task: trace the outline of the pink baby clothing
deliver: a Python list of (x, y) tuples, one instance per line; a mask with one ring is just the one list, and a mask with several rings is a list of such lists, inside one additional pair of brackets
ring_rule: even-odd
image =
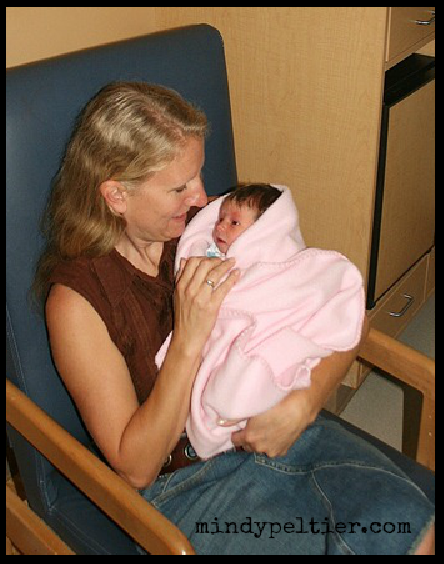
[[(282, 192), (281, 197), (229, 247), (226, 258), (235, 257), (242, 276), (223, 302), (216, 324), (203, 352), (203, 360), (195, 381), (191, 401), (191, 408), (186, 428), (189, 439), (199, 457), (206, 459), (232, 448), (231, 434), (244, 427), (248, 419), (273, 407), (291, 391), (309, 387), (311, 370), (334, 351), (349, 351), (359, 343), (365, 312), (365, 299), (362, 277), (358, 269), (342, 255), (336, 252), (306, 247), (300, 231), (298, 215), (290, 189), (276, 185)], [(212, 232), (219, 214), (223, 197), (212, 202), (197, 214), (187, 227), (178, 245), (176, 260), (176, 271), (181, 258), (204, 255), (212, 242)], [(161, 367), (171, 335), (157, 354), (156, 363)], [(225, 427), (218, 424), (222, 421), (243, 420), (236, 425)]]

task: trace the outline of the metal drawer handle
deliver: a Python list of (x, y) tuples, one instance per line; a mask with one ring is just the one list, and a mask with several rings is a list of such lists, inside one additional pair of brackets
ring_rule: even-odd
[(391, 311), (390, 316), (394, 318), (401, 318), (405, 316), (406, 314), (411, 308), (415, 302), (415, 298), (412, 296), (405, 294), (404, 297), (407, 301), (408, 302), (401, 312), (397, 313), (396, 312), (392, 312)]
[(436, 11), (431, 11), (431, 14), (432, 16), (430, 20), (417, 20), (415, 21), (416, 25), (421, 26), (430, 26), (436, 23)]

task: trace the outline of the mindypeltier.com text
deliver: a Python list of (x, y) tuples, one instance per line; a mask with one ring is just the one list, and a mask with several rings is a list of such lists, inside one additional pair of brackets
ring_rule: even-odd
[(309, 520), (305, 520), (302, 518), (296, 518), (286, 523), (254, 521), (251, 517), (247, 517), (244, 522), (224, 522), (216, 518), (210, 522), (200, 522), (196, 523), (196, 533), (208, 535), (223, 535), (238, 534), (253, 535), (258, 539), (264, 536), (268, 536), (271, 540), (281, 533), (290, 534), (311, 534), (315, 535), (344, 534), (411, 534), (411, 528), (410, 523), (395, 523), (387, 522), (385, 523), (377, 522), (366, 524), (357, 522), (341, 523), (342, 522), (334, 523), (327, 518), (323, 521), (318, 521), (313, 518)]

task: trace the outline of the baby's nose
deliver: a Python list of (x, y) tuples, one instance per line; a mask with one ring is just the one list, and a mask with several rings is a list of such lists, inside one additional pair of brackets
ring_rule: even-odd
[(226, 225), (224, 221), (219, 221), (216, 226), (216, 232), (221, 233), (223, 233), (225, 231), (226, 227)]

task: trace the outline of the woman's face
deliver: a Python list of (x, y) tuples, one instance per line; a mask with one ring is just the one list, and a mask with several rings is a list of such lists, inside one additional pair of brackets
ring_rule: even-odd
[(133, 193), (128, 193), (126, 203), (126, 210), (124, 214), (127, 224), (127, 234), (133, 241), (138, 241), (142, 244), (148, 242), (165, 242), (181, 236), (185, 230), (187, 213), (192, 206), (202, 207), (206, 205), (207, 201), (201, 174), (204, 163), (204, 139), (193, 137), (187, 140), (182, 151), (177, 156), (167, 167), (156, 173)]

